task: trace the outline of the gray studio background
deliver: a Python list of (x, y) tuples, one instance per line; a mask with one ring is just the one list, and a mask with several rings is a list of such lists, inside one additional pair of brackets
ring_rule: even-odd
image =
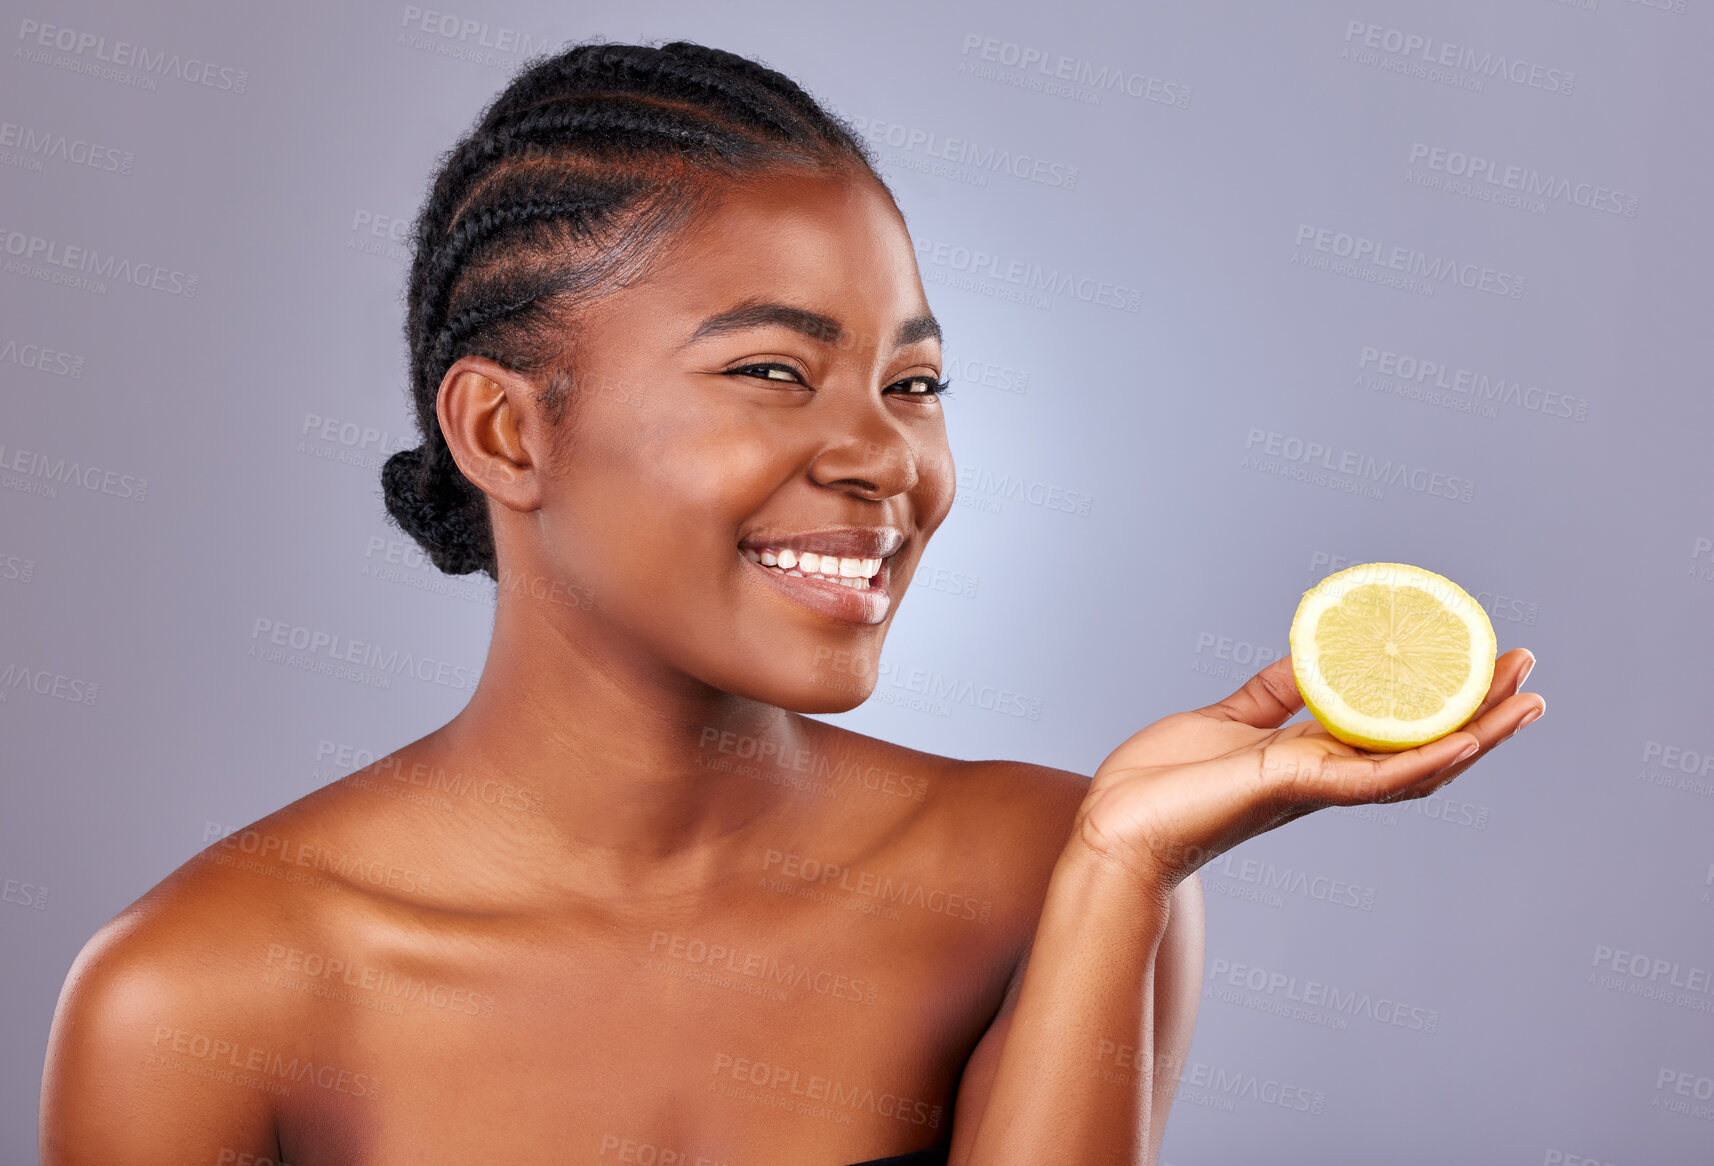
[(0, 954), (0, 1163), (33, 1161), (42, 1056), (59, 984), (89, 934), (209, 841), (444, 723), (469, 691), (402, 673), (345, 681), (250, 653), (279, 624), (477, 670), (487, 649), (493, 585), (439, 576), (384, 519), (376, 471), (412, 434), (399, 324), (406, 230), (432, 166), (529, 52), (584, 38), (704, 40), (779, 67), (873, 135), (907, 217), (932, 307), (944, 323), (959, 496), (894, 624), (874, 698), (836, 722), (950, 756), (1022, 758), (1089, 773), (1127, 734), (1163, 715), (1215, 701), (1280, 653), (1301, 590), (1351, 562), (1402, 559), (1448, 574), (1485, 602), (1504, 650), (1529, 646), (1548, 715), (1431, 800), (1313, 815), (1244, 845), (1207, 868), (1209, 955), (1191, 1069), (1171, 1114), (1163, 1157), (1171, 1163), (1692, 1163), (1714, 1146), (1714, 723), (1714, 403), (1708, 373), (1714, 0), (1357, 0), (832, 6), (489, 2), (244, 5), (37, 1), (5, 4), (0, 100)]

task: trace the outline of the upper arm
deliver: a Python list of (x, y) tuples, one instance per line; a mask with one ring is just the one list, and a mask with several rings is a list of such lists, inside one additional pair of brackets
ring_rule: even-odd
[(122, 915), (93, 936), (72, 964), (55, 1011), (44, 1070), (39, 1131), (42, 1166), (149, 1164), (236, 1161), (245, 1153), (274, 1158), (277, 1148), (270, 1094), (248, 1082), (243, 1058), (253, 1043), (253, 1023), (221, 1001), (232, 997), (206, 976), (229, 974), (216, 967), (199, 975), (194, 949), (162, 927)]
[[(1171, 893), (1168, 918), (1154, 961), (1153, 994), (1154, 1071), (1151, 1111), (1153, 1115), (1150, 1162), (1157, 1161), (1167, 1114), (1188, 1057), (1196, 1020), (1204, 955), (1205, 918), (1202, 890), (1198, 873), (1193, 871)], [(959, 1082), (954, 1109), (950, 1166), (961, 1166), (973, 1144), (996, 1074), (1029, 959), (1027, 949), (1015, 970), (998, 1011), (969, 1058)]]

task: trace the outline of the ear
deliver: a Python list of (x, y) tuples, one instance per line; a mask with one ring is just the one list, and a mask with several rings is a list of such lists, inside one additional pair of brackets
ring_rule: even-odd
[(518, 512), (538, 509), (542, 498), (538, 474), (541, 463), (533, 436), (538, 432), (531, 403), (536, 387), (524, 376), (481, 356), (463, 356), (448, 368), (437, 394), (437, 418), (455, 463), (468, 479), (494, 501)]

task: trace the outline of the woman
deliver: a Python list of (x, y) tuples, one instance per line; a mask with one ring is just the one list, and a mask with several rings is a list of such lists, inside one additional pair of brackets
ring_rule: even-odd
[(952, 506), (955, 474), (941, 415), (941, 348), (902, 217), (857, 138), (783, 75), (728, 52), (679, 41), (659, 47), (583, 43), (523, 71), (444, 162), (418, 221), (406, 325), (423, 443), (385, 466), (387, 507), (446, 572), (493, 574), (499, 594), (491, 651), (471, 703), (444, 728), (212, 845), (104, 927), (73, 964), (56, 1014), (43, 1087), (44, 1163), (636, 1163), (833, 1166), (899, 1154), (909, 1163), (1154, 1162), (1194, 1021), (1203, 937), (1197, 866), (1224, 849), (1320, 806), (1422, 796), (1442, 786), (1544, 706), (1518, 689), (1532, 659), (1521, 648), (1501, 656), (1486, 706), (1462, 732), (1392, 757), (1353, 751), (1305, 720), (1287, 658), (1221, 703), (1161, 720), (1117, 746), (1091, 778), (1031, 764), (936, 757), (807, 718), (856, 707), (871, 692), (884, 635), (928, 541)]

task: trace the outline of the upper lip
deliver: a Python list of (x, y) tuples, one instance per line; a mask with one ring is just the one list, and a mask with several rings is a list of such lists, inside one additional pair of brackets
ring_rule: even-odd
[(766, 548), (789, 549), (799, 553), (807, 551), (853, 558), (888, 558), (904, 544), (903, 532), (893, 527), (854, 527), (846, 526), (788, 533), (750, 535), (740, 541), (739, 547), (760, 551)]

